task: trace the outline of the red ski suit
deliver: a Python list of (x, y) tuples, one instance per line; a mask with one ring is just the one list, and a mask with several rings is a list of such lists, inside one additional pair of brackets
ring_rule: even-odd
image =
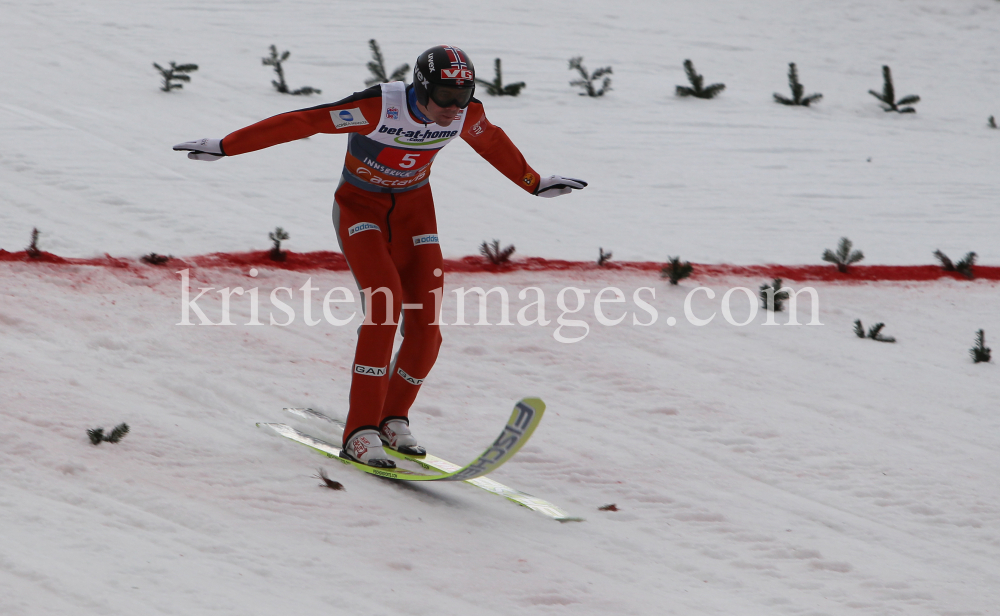
[[(530, 193), (536, 189), (539, 178), (504, 132), (487, 120), (481, 102), (474, 99), (448, 128), (420, 120), (411, 90), (399, 82), (378, 85), (331, 104), (281, 114), (239, 130), (223, 138), (221, 146), (226, 156), (238, 155), (317, 134), (350, 133), (342, 181), (335, 194), (334, 221), (340, 245), (361, 290), (366, 317), (359, 330), (350, 393), (350, 407), (343, 441), (360, 429), (377, 429), (389, 418), (407, 418), (409, 409), (436, 359), (441, 342), (437, 316), (443, 295), (442, 254), (438, 240), (435, 213), (428, 177), (435, 153), (459, 136), (504, 175)], [(391, 358), (394, 335), (402, 313), (403, 340), (395, 360)]]

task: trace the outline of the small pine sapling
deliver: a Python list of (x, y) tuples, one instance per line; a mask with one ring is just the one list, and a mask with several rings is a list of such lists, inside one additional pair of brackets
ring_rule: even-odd
[(93, 445), (98, 445), (103, 442), (118, 443), (124, 436), (128, 434), (130, 429), (127, 423), (121, 423), (114, 428), (110, 434), (105, 434), (102, 427), (88, 430), (87, 434), (90, 440)]
[(897, 101), (895, 97), (894, 87), (889, 66), (886, 65), (882, 67), (884, 80), (883, 91), (881, 94), (869, 89), (869, 93), (875, 97), (885, 105), (884, 112), (894, 111), (900, 113), (915, 113), (916, 111), (913, 107), (905, 106), (914, 104), (920, 101), (920, 97), (916, 95), (908, 95)]
[(27, 255), (31, 258), (36, 259), (41, 257), (42, 253), (37, 244), (40, 233), (37, 228), (33, 228), (31, 235), (31, 241), (29, 245), (25, 250)]
[(501, 62), (500, 58), (495, 58), (495, 79), (491, 82), (476, 78), (476, 82), (482, 85), (486, 88), (488, 94), (495, 96), (518, 96), (520, 92), (526, 85), (524, 82), (518, 82), (504, 86), (502, 80)]
[(500, 241), (495, 238), (490, 245), (485, 240), (480, 247), (480, 253), (489, 260), (491, 264), (498, 265), (509, 262), (509, 259), (516, 250), (514, 245), (510, 245), (502, 249), (500, 247)]
[(690, 276), (693, 271), (693, 266), (688, 262), (681, 262), (680, 257), (668, 257), (668, 262), (661, 270), (661, 277), (669, 278), (671, 285), (677, 285), (679, 281)]
[(760, 296), (764, 308), (773, 312), (782, 312), (784, 307), (784, 301), (788, 299), (789, 295), (788, 291), (783, 290), (783, 281), (779, 278), (775, 278), (771, 284), (764, 283), (760, 287)]
[(978, 255), (974, 252), (969, 252), (955, 266), (956, 271), (970, 280), (974, 279), (974, 265)]
[(938, 249), (933, 253), (935, 257), (940, 261), (943, 271), (955, 271), (955, 267), (952, 261), (942, 252)]
[(278, 77), (277, 81), (272, 80), (272, 84), (278, 92), (286, 94), (297, 95), (302, 95), (321, 94), (321, 90), (307, 86), (293, 91), (290, 91), (286, 83), (283, 70), (282, 63), (288, 59), (290, 52), (286, 50), (279, 55), (275, 45), (270, 45), (270, 56), (262, 58), (262, 64), (268, 66), (272, 66)]
[(281, 241), (290, 239), (290, 235), (280, 227), (276, 227), (275, 231), (268, 233), (269, 238), (274, 244), (269, 254), (271, 260), (281, 262), (285, 261), (287, 256), (285, 252), (281, 251)]
[(148, 254), (141, 257), (141, 261), (148, 264), (158, 266), (163, 265), (173, 258), (172, 255), (160, 255), (154, 252)]
[(704, 80), (703, 76), (697, 73), (690, 59), (686, 59), (683, 65), (691, 87), (683, 86), (676, 86), (676, 94), (681, 97), (692, 96), (703, 99), (711, 99), (721, 92), (725, 89), (725, 85), (721, 83), (713, 84), (707, 87), (703, 87)]
[(886, 324), (879, 322), (869, 328), (867, 334), (865, 334), (860, 318), (855, 323), (854, 331), (857, 336), (861, 338), (867, 338), (881, 342), (892, 343), (896, 342), (896, 338), (884, 336), (880, 333)]
[(882, 336), (881, 331), (884, 328), (885, 324), (880, 322), (869, 328), (868, 335), (867, 337), (874, 340), (882, 342), (893, 343), (897, 341), (894, 337), (890, 337)]
[(829, 249), (824, 251), (822, 259), (835, 264), (841, 273), (847, 273), (849, 266), (864, 259), (863, 251), (857, 250), (851, 251), (853, 244), (847, 237), (842, 237), (839, 243), (837, 253)]
[(966, 254), (964, 258), (955, 264), (943, 253), (939, 250), (936, 250), (933, 255), (939, 260), (944, 271), (952, 272), (956, 272), (961, 274), (970, 280), (974, 280), (974, 266), (978, 255), (974, 252), (970, 252)]
[(163, 79), (162, 91), (169, 92), (175, 89), (183, 89), (183, 83), (172, 83), (175, 81), (190, 82), (190, 76), (186, 74), (198, 70), (198, 65), (194, 64), (188, 64), (178, 65), (171, 60), (169, 69), (165, 69), (158, 64), (154, 62), (153, 65), (160, 73)]
[(866, 336), (862, 323), (860, 319), (856, 319), (854, 323), (854, 333), (860, 338), (864, 339)]
[(786, 105), (808, 106), (812, 103), (821, 99), (823, 95), (818, 93), (803, 96), (804, 86), (799, 82), (795, 63), (789, 63), (788, 80), (792, 95), (791, 99), (775, 93), (773, 95), (776, 102)]
[(118, 443), (123, 437), (129, 433), (130, 427), (125, 423), (121, 423), (112, 430), (111, 434), (105, 437), (105, 441), (112, 443)]
[(612, 257), (612, 252), (605, 253), (601, 247), (599, 247), (599, 258), (597, 262), (598, 266), (604, 267), (605, 262), (606, 264)]
[(994, 117), (995, 116), (990, 116), (988, 119), (988, 126), (994, 129), (998, 129), (998, 126)]
[(970, 350), (970, 354), (975, 364), (976, 363), (991, 362), (991, 349), (985, 346), (984, 330), (980, 329), (977, 333), (975, 346)]
[(410, 65), (405, 63), (396, 68), (391, 75), (387, 75), (383, 56), (379, 46), (375, 39), (371, 39), (369, 42), (373, 60), (367, 63), (367, 67), (372, 74), (372, 78), (366, 80), (364, 85), (369, 86), (380, 83), (386, 83), (396, 81), (406, 81), (406, 76), (410, 69)]
[[(593, 73), (589, 73), (582, 64), (583, 59), (582, 55), (569, 59), (569, 69), (578, 71), (582, 78), (570, 82), (570, 86), (581, 86), (585, 90), (579, 94), (582, 96), (597, 97), (603, 96), (606, 92), (611, 90), (611, 78), (605, 75), (613, 74), (612, 67), (608, 66), (597, 69)], [(602, 77), (604, 77), (601, 88), (597, 90), (594, 85), (595, 81)]]

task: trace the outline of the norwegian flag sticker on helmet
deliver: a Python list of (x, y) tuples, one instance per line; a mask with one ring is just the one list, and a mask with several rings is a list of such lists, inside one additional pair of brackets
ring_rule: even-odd
[(455, 79), (460, 83), (464, 80), (472, 80), (474, 76), (462, 51), (456, 47), (450, 46), (444, 46), (443, 48), (447, 55), (451, 66), (450, 68), (442, 68), (440, 74), (442, 79)]
[(450, 62), (454, 68), (460, 68), (464, 69), (468, 68), (467, 60), (464, 56), (464, 52), (457, 48), (452, 46), (442, 46), (447, 55)]

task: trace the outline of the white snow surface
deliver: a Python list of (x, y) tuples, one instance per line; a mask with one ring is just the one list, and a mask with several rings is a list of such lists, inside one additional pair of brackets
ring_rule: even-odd
[[(1000, 263), (1000, 132), (986, 127), (989, 115), (1000, 116), (1000, 5), (994, 0), (878, 0), (867, 2), (803, 0), (628, 2), (354, 3), (304, 0), (173, 2), (106, 0), (2, 3), (0, 49), (7, 58), (0, 81), (0, 248), (20, 251), (34, 226), (43, 231), (43, 247), (62, 256), (182, 254), (267, 248), (267, 232), (279, 225), (291, 232), (290, 250), (336, 250), (328, 218), (343, 159), (346, 137), (323, 135), (216, 163), (196, 163), (169, 148), (177, 142), (219, 136), (278, 113), (335, 101), (365, 87), (370, 37), (379, 40), (390, 70), (432, 45), (447, 42), (466, 49), (484, 78), (491, 78), (493, 58), (502, 57), (506, 82), (526, 81), (521, 97), (481, 95), (489, 117), (509, 134), (538, 172), (585, 178), (591, 186), (569, 199), (534, 199), (502, 177), (462, 142), (443, 150), (432, 173), (445, 256), (476, 254), (480, 242), (499, 237), (525, 255), (581, 260), (596, 259), (599, 245), (620, 260), (662, 260), (676, 254), (701, 263), (813, 263), (842, 236), (849, 236), (874, 264), (931, 263), (933, 249), (960, 255), (975, 249), (983, 263)], [(578, 97), (566, 60), (580, 54), (588, 70), (613, 66), (613, 91), (601, 98)], [(321, 96), (291, 97), (271, 88), (272, 71), (260, 62), (271, 44), (293, 53), (284, 66), (290, 87), (321, 87)], [(867, 90), (882, 91), (881, 65), (892, 67), (897, 96), (920, 95), (917, 114), (885, 113)], [(674, 86), (687, 83), (681, 63), (689, 57), (707, 82), (727, 84), (715, 101), (677, 98)], [(771, 93), (788, 94), (787, 63), (795, 62), (807, 93), (822, 92), (824, 100), (808, 109), (776, 105)], [(183, 91), (161, 92), (152, 64), (172, 61), (200, 65)]]
[[(561, 524), (464, 484), (406, 486), (362, 474), (253, 426), (256, 421), (287, 422), (322, 436), (320, 429), (281, 413), (282, 406), (309, 406), (342, 416), (350, 382), (355, 326), (305, 325), (303, 309), (290, 327), (248, 326), (250, 302), (233, 297), (231, 327), (179, 326), (179, 278), (171, 271), (7, 264), (2, 266), (0, 437), (0, 614), (380, 613), (451, 614), (994, 614), (1000, 597), (1000, 423), (996, 364), (973, 364), (965, 353), (975, 327), (997, 332), (996, 283), (817, 285), (822, 325), (765, 326), (763, 313), (745, 327), (731, 326), (719, 313), (709, 326), (695, 327), (683, 315), (684, 298), (695, 285), (673, 287), (650, 276), (596, 273), (567, 279), (566, 274), (452, 275), (447, 290), (487, 283), (516, 290), (537, 285), (547, 296), (549, 326), (502, 326), (495, 295), (486, 326), (458, 326), (454, 300), (444, 302), (445, 345), (411, 415), (415, 432), (430, 449), (460, 463), (471, 459), (494, 438), (515, 399), (531, 393), (550, 406), (534, 438), (493, 478), (559, 505), (586, 522)], [(554, 296), (568, 284), (592, 291), (616, 285), (628, 300), (603, 306), (607, 318), (628, 317), (619, 326), (601, 326), (590, 309), (564, 316), (584, 320), (591, 330), (580, 343), (557, 343)], [(262, 299), (276, 286), (331, 288), (353, 284), (348, 273), (260, 271), (256, 280), (237, 270), (199, 270), (196, 287), (258, 286)], [(756, 281), (713, 280), (714, 301), (699, 291), (691, 308), (700, 319), (719, 311), (723, 291)], [(857, 339), (850, 331), (853, 319), (885, 320), (896, 345)], [(90, 445), (84, 431), (125, 421), (133, 430), (119, 444)], [(630, 299), (636, 289), (649, 286), (656, 292), (657, 322), (645, 328), (650, 316)], [(198, 302), (208, 317), (218, 322), (220, 295), (212, 292)], [(319, 467), (347, 487), (342, 493), (319, 487)], [(750, 304), (736, 291), (732, 320), (746, 322)], [(285, 316), (264, 301), (260, 321)], [(798, 305), (798, 322), (809, 323), (811, 303)], [(561, 333), (577, 337), (585, 330), (571, 323)], [(313, 317), (323, 314), (314, 294)]]
[[(526, 448), (492, 477), (587, 519), (563, 525), (465, 484), (407, 485), (370, 477), (255, 427), (257, 421), (286, 422), (318, 435), (322, 429), (282, 413), (283, 406), (310, 406), (341, 417), (346, 409), (356, 325), (305, 324), (300, 291), (294, 324), (251, 326), (249, 297), (232, 297), (233, 326), (183, 326), (177, 270), (0, 262), (0, 615), (382, 614), (985, 615), (1000, 613), (1000, 382), (995, 362), (974, 365), (967, 354), (975, 331), (1000, 332), (997, 282), (791, 283), (816, 288), (821, 325), (809, 325), (814, 302), (800, 297), (797, 326), (771, 325), (734, 291), (731, 325), (723, 318), (721, 296), (736, 286), (756, 291), (762, 280), (716, 277), (671, 286), (651, 272), (449, 274), (442, 354), (412, 410), (413, 430), (431, 451), (461, 464), (483, 451), (519, 397), (536, 394), (548, 403), (547, 415)], [(531, 256), (591, 260), (601, 245), (619, 260), (660, 260), (672, 253), (700, 263), (812, 263), (843, 234), (880, 264), (928, 263), (936, 247), (955, 257), (975, 249), (984, 263), (1000, 262), (999, 132), (985, 127), (988, 115), (1000, 115), (1000, 1), (960, 0), (554, 3), (134, 2), (0, 2), (0, 246), (22, 250), (33, 226), (42, 230), (41, 248), (63, 256), (189, 254), (267, 248), (266, 231), (283, 225), (295, 251), (335, 249), (329, 211), (343, 155), (343, 137), (322, 136), (215, 163), (196, 163), (169, 149), (176, 142), (226, 133), (273, 114), (339, 99), (364, 86), (369, 38), (379, 39), (390, 69), (441, 41), (463, 46), (486, 77), (499, 55), (508, 81), (528, 82), (521, 98), (482, 100), (538, 171), (582, 177), (592, 185), (573, 196), (543, 201), (523, 194), (461, 143), (442, 152), (433, 179), (444, 254), (462, 257), (495, 236)], [(222, 288), (259, 288), (261, 322), (285, 317), (266, 301), (273, 289), (354, 287), (349, 273), (198, 268), (191, 286), (211, 288), (199, 304), (218, 323)], [(534, 286), (546, 293), (548, 325), (502, 326), (494, 295), (485, 326), (458, 324), (453, 290), (475, 286), (506, 288), (515, 318), (520, 290)], [(613, 90), (601, 100), (576, 96), (565, 61), (582, 54), (589, 69), (613, 65)], [(271, 43), (293, 52), (285, 68), (290, 85), (323, 88), (321, 97), (293, 98), (274, 93), (261, 60)], [(892, 66), (898, 95), (920, 94), (915, 115), (885, 114), (866, 90), (881, 90), (881, 64)], [(581, 336), (579, 324), (558, 330), (556, 296), (569, 285), (589, 291), (586, 309), (563, 317), (587, 322), (586, 338), (566, 345), (554, 335)], [(684, 58), (727, 90), (713, 101), (677, 99)], [(787, 93), (786, 63), (795, 61), (807, 91), (825, 94), (813, 109), (779, 107), (770, 93)], [(182, 91), (160, 93), (151, 61), (201, 65)], [(132, 430), (119, 444), (90, 445), (85, 430), (126, 421)], [(896, 345), (859, 339), (850, 331), (854, 320), (884, 322)], [(605, 287), (619, 287), (627, 301), (603, 306), (616, 327), (599, 323), (593, 299)], [(692, 295), (692, 311), (712, 323), (695, 327), (684, 314), (685, 297), (701, 283), (716, 293)], [(659, 315), (655, 324), (632, 296), (640, 288)], [(347, 488), (341, 492), (320, 488), (319, 467)], [(321, 292), (309, 307), (322, 320)]]

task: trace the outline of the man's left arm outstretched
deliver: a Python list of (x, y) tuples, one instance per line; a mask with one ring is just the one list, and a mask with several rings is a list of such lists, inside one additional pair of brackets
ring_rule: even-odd
[(506, 177), (531, 194), (543, 197), (554, 197), (587, 187), (586, 181), (554, 175), (542, 179), (528, 164), (519, 150), (501, 128), (492, 124), (486, 117), (482, 104), (474, 98), (467, 110), (467, 115), (461, 137), (479, 154)]

